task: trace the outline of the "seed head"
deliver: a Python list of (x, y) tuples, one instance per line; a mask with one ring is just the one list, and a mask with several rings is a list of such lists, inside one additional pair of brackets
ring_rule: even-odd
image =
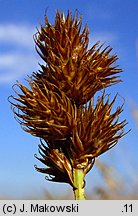
[[(82, 17), (78, 17), (77, 11), (73, 16), (69, 10), (67, 16), (57, 11), (54, 25), (50, 24), (47, 17), (45, 15), (45, 25), (41, 25), (41, 28), (34, 37), (36, 45), (36, 49), (45, 62), (45, 65), (41, 65), (41, 71), (33, 73), (31, 77), (28, 81), (29, 86), (28, 88), (18, 82), (13, 87), (16, 96), (11, 96), (10, 101), (15, 117), (25, 131), (33, 135), (42, 139), (39, 148), (40, 158), (36, 155), (37, 159), (41, 161), (46, 167), (44, 168), (38, 168), (37, 165), (35, 169), (48, 175), (47, 179), (52, 181), (68, 183), (74, 187), (73, 182), (73, 169), (83, 169), (85, 175), (92, 167), (96, 157), (107, 151), (117, 144), (119, 139), (126, 134), (124, 128), (126, 124), (126, 120), (120, 122), (119, 117), (124, 107), (119, 105), (115, 111), (112, 109), (116, 100), (117, 94), (111, 102), (110, 95), (105, 95), (105, 88), (119, 82), (117, 74), (122, 71), (114, 64), (117, 59), (117, 55), (110, 55), (111, 50), (110, 46), (103, 49), (103, 45), (99, 45), (99, 41), (88, 50), (89, 37), (89, 31), (86, 25), (82, 29)], [(102, 95), (95, 102), (95, 93), (104, 88)]]
[(42, 70), (38, 73), (34, 73), (35, 79), (39, 81), (41, 77), (42, 77), (55, 85), (69, 97), (78, 106), (87, 102), (98, 91), (121, 81), (116, 74), (122, 71), (117, 65), (114, 65), (114, 62), (118, 59), (116, 55), (109, 55), (112, 49), (108, 46), (102, 49), (103, 45), (98, 42), (95, 44), (88, 50), (89, 40), (89, 31), (87, 26), (85, 25), (81, 31), (82, 25), (82, 17), (78, 17), (77, 11), (73, 16), (69, 10), (66, 18), (64, 13), (59, 14), (58, 10), (56, 13), (55, 22), (53, 25), (50, 24), (47, 17), (45, 15), (45, 25), (41, 25), (41, 29), (36, 34), (34, 38), (35, 39), (36, 47), (37, 51), (42, 58), (46, 64), (41, 66)]

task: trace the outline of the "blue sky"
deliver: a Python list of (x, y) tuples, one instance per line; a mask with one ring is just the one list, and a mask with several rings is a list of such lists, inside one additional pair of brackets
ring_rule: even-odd
[[(34, 154), (37, 153), (38, 139), (22, 131), (19, 125), (15, 120), (11, 111), (7, 98), (9, 95), (13, 94), (12, 85), (18, 80), (25, 84), (24, 77), (39, 69), (38, 62), (42, 62), (34, 49), (33, 35), (36, 31), (36, 27), (39, 27), (43, 20), (45, 11), (48, 6), (47, 15), (50, 21), (54, 22), (55, 10), (57, 9), (66, 13), (69, 8), (72, 12), (77, 8), (83, 16), (83, 22), (88, 24), (90, 31), (90, 46), (95, 42), (99, 40), (113, 47), (113, 53), (116, 53), (119, 57), (118, 63), (124, 71), (121, 75), (123, 82), (107, 90), (114, 95), (118, 91), (126, 100), (122, 118), (126, 118), (129, 123), (125, 130), (131, 128), (132, 130), (127, 136), (121, 139), (116, 147), (100, 158), (108, 161), (121, 170), (122, 175), (126, 177), (126, 182), (133, 184), (136, 180), (138, 164), (137, 154), (138, 150), (138, 135), (133, 115), (138, 119), (138, 113), (132, 109), (138, 107), (138, 26), (137, 22), (138, 18), (138, 0), (125, 1), (115, 0), (95, 0), (91, 1), (87, 0), (66, 1), (62, 0), (20, 0), (0, 0), (0, 105), (0, 140), (0, 197), (10, 196), (16, 198), (20, 198), (31, 195), (40, 195), (44, 189), (52, 191), (70, 190), (67, 185), (62, 185), (46, 182), (43, 175), (34, 171), (34, 164), (40, 164), (34, 157)], [(101, 184), (95, 167), (88, 176), (87, 188), (90, 189), (92, 185)], [(133, 183), (131, 176), (133, 171)], [(126, 169), (126, 163), (128, 168)]]

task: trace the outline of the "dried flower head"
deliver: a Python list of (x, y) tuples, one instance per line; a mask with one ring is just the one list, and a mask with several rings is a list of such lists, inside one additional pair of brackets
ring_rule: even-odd
[[(86, 25), (81, 32), (82, 20), (76, 12), (74, 16), (68, 11), (67, 16), (57, 11), (54, 25), (50, 24), (45, 15), (45, 25), (41, 26), (41, 30), (35, 35), (35, 40), (38, 52), (45, 62), (45, 65), (41, 65), (41, 71), (32, 74), (32, 77), (28, 79), (29, 89), (17, 81), (13, 88), (17, 96), (11, 96), (10, 99), (15, 117), (19, 122), (25, 131), (44, 140), (47, 143), (41, 142), (39, 146), (39, 151), (41, 158), (35, 155), (46, 167), (39, 169), (36, 165), (36, 170), (48, 174), (47, 179), (52, 181), (69, 183), (73, 188), (75, 192), (75, 196), (79, 199), (79, 193), (84, 189), (84, 177), (92, 167), (96, 157), (114, 147), (120, 138), (125, 135), (124, 128), (126, 124), (126, 120), (120, 122), (119, 116), (123, 109), (123, 105), (118, 107), (114, 112), (112, 109), (117, 97), (117, 94), (110, 103), (110, 95), (106, 95), (104, 90), (101, 97), (99, 97), (95, 103), (95, 93), (100, 90), (119, 82), (118, 76), (116, 74), (123, 71), (113, 64), (118, 58), (114, 55), (110, 55), (111, 48), (107, 47), (101, 51), (103, 45), (99, 46), (99, 43), (94, 44), (92, 48), (88, 50), (88, 38), (89, 32)], [(82, 183), (79, 182), (82, 177)], [(16, 89), (18, 86), (18, 92)]]
[(43, 138), (47, 143), (47, 148), (42, 142), (39, 146), (39, 151), (43, 159), (39, 158), (39, 160), (45, 164), (48, 168), (36, 168), (37, 170), (52, 176), (51, 181), (67, 182), (73, 185), (73, 181), (72, 170), (75, 168), (82, 168), (85, 174), (90, 170), (96, 157), (113, 147), (125, 133), (123, 129), (126, 124), (126, 120), (119, 122), (119, 115), (123, 110), (123, 106), (117, 107), (116, 112), (111, 111), (117, 96), (109, 103), (109, 95), (106, 96), (104, 92), (98, 99), (94, 107), (94, 98), (91, 99), (87, 105), (83, 105), (77, 108), (64, 93), (59, 90), (52, 84), (46, 85), (46, 84), (40, 89), (33, 79), (31, 83), (30, 81), (31, 90), (28, 89), (20, 83), (14, 85), (19, 87), (23, 94), (20, 94), (15, 91), (18, 97), (11, 96), (12, 99), (20, 103), (10, 102), (19, 110), (13, 109), (15, 116), (22, 126), (25, 131), (30, 133), (35, 136)]
[(66, 95), (78, 105), (85, 103), (94, 95), (97, 91), (112, 85), (121, 81), (116, 74), (123, 71), (116, 66), (113, 63), (118, 59), (116, 55), (110, 55), (111, 50), (113, 50), (109, 46), (102, 50), (103, 44), (99, 45), (99, 42), (93, 45), (91, 49), (88, 50), (89, 38), (89, 31), (87, 26), (85, 26), (81, 32), (82, 22), (82, 17), (79, 18), (77, 13), (77, 11), (73, 17), (70, 11), (65, 18), (64, 12), (60, 15), (57, 10), (54, 25), (50, 24), (47, 17), (45, 15), (45, 26), (41, 25), (41, 30), (36, 33), (35, 38), (36, 48), (41, 58), (45, 61), (46, 65), (41, 65), (42, 69), (39, 73), (35, 73), (34, 76), (38, 82), (42, 76), (51, 83), (55, 84), (60, 90), (65, 92)]
[[(83, 108), (77, 109), (77, 117), (74, 123), (75, 123), (72, 129), (71, 136), (62, 141), (56, 140), (52, 141), (48, 141), (48, 147), (44, 147), (43, 142), (39, 147), (39, 151), (43, 159), (37, 157), (40, 161), (44, 163), (48, 168), (36, 168), (37, 170), (46, 174), (49, 174), (49, 169), (51, 175), (54, 176), (50, 180), (54, 181), (58, 180), (53, 170), (53, 163), (56, 164), (56, 168), (58, 166), (62, 174), (57, 176), (60, 177), (60, 181), (65, 182), (70, 182), (71, 186), (73, 183), (72, 169), (78, 169), (83, 168), (85, 175), (92, 167), (96, 157), (114, 147), (117, 143), (120, 138), (125, 135), (123, 127), (127, 124), (125, 120), (121, 122), (119, 120), (119, 115), (123, 110), (123, 106), (118, 106), (115, 112), (112, 112), (112, 108), (116, 99), (117, 95), (110, 103), (108, 94), (105, 102), (104, 100), (105, 94), (103, 93), (102, 97), (99, 97), (95, 107), (92, 100), (90, 101), (89, 105), (82, 109)], [(50, 153), (53, 157), (49, 157), (49, 151), (51, 151)], [(55, 148), (56, 150), (56, 157), (55, 154)], [(59, 166), (58, 164), (63, 164)], [(68, 173), (68, 178), (66, 177)], [(49, 161), (52, 159), (52, 162)]]
[[(73, 185), (73, 177), (72, 168), (71, 164), (69, 160), (65, 155), (59, 148), (60, 147), (52, 149), (51, 146), (51, 144), (55, 144), (48, 141), (48, 144), (49, 148), (44, 145), (41, 140), (41, 145), (39, 145), (39, 152), (41, 156), (41, 158), (37, 157), (37, 155), (35, 155), (36, 158), (43, 163), (46, 167), (47, 168), (39, 168), (35, 165), (36, 170), (43, 173), (47, 174), (46, 179), (50, 181), (59, 182), (69, 183), (72, 187)], [(61, 145), (59, 143), (61, 142), (58, 142), (58, 145)]]
[[(34, 80), (30, 80), (29, 84), (31, 89), (27, 88), (20, 83), (15, 84), (13, 88), (14, 92), (16, 93), (18, 97), (12, 96), (11, 97), (13, 100), (10, 101), (13, 106), (14, 106), (13, 110), (15, 117), (21, 125), (25, 131), (30, 133), (35, 136), (42, 138), (46, 140), (59, 140), (63, 139), (70, 134), (72, 127), (73, 123), (73, 119), (75, 119), (75, 109), (73, 105), (69, 99), (64, 93), (57, 89), (57, 87), (52, 84), (46, 82), (41, 82), (41, 88)], [(22, 93), (19, 94), (15, 89), (15, 87), (18, 87)], [(20, 102), (16, 104), (14, 101)], [(16, 111), (15, 106), (17, 109)]]

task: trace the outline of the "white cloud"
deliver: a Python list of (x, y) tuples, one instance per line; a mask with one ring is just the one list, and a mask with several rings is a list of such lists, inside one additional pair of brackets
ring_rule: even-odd
[(14, 63), (15, 65), (16, 60), (16, 56), (15, 56), (11, 54), (6, 54), (8, 55), (4, 54), (2, 55), (0, 55), (0, 68), (8, 68), (12, 66), (13, 66)]
[(38, 61), (38, 57), (36, 57), (36, 53), (34, 48), (33, 35), (36, 31), (35, 28), (29, 25), (21, 25), (9, 24), (3, 25), (5, 24), (0, 24), (0, 45), (4, 48), (0, 50), (0, 84), (5, 83), (9, 83), (23, 77), (27, 74), (31, 74), (32, 72), (37, 70)]
[(105, 32), (96, 32), (92, 34), (90, 34), (89, 47), (89, 48), (93, 46), (97, 41), (100, 41), (100, 45), (101, 44), (105, 42), (105, 46), (106, 44), (107, 46), (112, 44), (116, 41), (117, 41), (118, 38), (117, 35), (113, 34), (115, 33)]
[(37, 66), (37, 58), (33, 55), (31, 55), (27, 54), (27, 55), (19, 53), (11, 53), (13, 54), (4, 55), (0, 55), (0, 83), (9, 83), (23, 77), (24, 76), (28, 74), (28, 75), (32, 73), (35, 69)]
[(17, 45), (22, 46), (28, 47), (30, 46), (32, 47), (33, 40), (32, 38), (36, 31), (36, 29), (30, 25), (26, 25), (4, 24), (0, 24), (0, 43), (10, 44), (13, 43)]

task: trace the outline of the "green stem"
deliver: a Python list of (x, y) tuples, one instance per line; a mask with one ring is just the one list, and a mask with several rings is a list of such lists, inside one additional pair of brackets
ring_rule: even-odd
[(73, 169), (74, 186), (74, 192), (75, 200), (85, 200), (84, 191), (84, 173), (83, 169)]

